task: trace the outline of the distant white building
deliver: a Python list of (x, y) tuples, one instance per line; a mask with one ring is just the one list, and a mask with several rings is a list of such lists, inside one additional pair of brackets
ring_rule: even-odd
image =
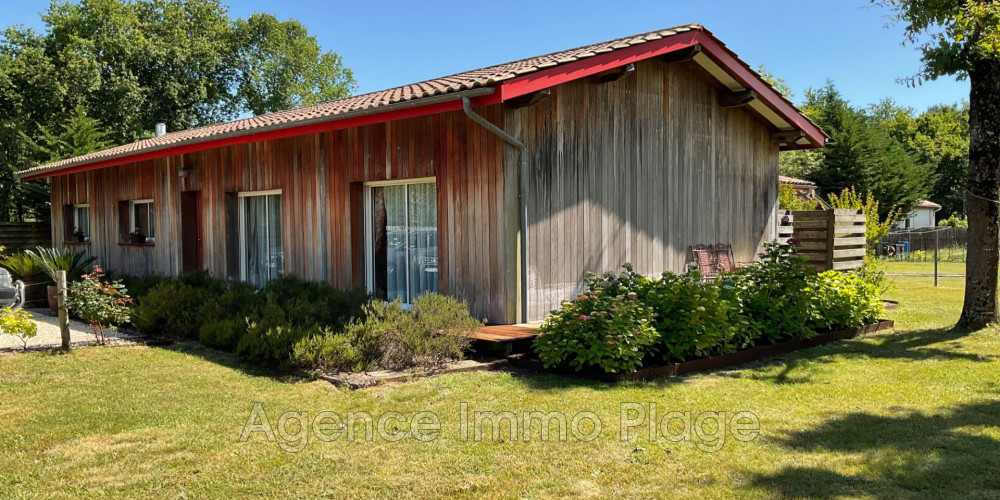
[(899, 221), (896, 227), (902, 229), (911, 229), (936, 226), (936, 212), (942, 208), (941, 205), (925, 200), (918, 200), (913, 211), (908, 218)]

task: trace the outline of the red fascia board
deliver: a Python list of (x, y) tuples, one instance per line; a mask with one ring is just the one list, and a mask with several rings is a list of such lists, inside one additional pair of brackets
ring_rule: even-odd
[[(223, 147), (325, 132), (344, 129), (453, 111), (462, 111), (462, 100), (449, 101), (349, 118), (329, 121), (256, 133), (251, 132), (241, 135), (176, 146), (97, 161), (28, 176), (21, 178), (25, 181), (60, 175), (66, 175), (104, 168), (174, 156)], [(494, 94), (472, 98), (473, 105), (482, 106), (498, 103), (500, 99)]]
[(814, 147), (824, 147), (826, 135), (747, 67), (733, 54), (711, 35), (699, 30), (680, 34), (599, 55), (564, 65), (518, 77), (501, 83), (497, 94), (504, 101), (552, 87), (619, 67), (701, 44), (703, 52), (745, 87), (756, 91), (760, 99), (780, 116), (806, 134)]
[(801, 130), (815, 147), (824, 147), (827, 136), (821, 129), (810, 121), (776, 91), (745, 65), (727, 48), (711, 35), (699, 31), (698, 41), (702, 46), (705, 54), (718, 64), (746, 88), (754, 90), (764, 103), (792, 125)]
[(511, 79), (501, 83), (497, 92), (504, 101), (626, 65), (673, 52), (698, 44), (697, 38), (698, 31), (691, 31), (609, 52)]

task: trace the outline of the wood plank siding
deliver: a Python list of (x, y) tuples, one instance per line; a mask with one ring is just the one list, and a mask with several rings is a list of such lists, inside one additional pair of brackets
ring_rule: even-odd
[[(438, 189), (439, 291), (467, 300), (474, 314), (499, 324), (514, 321), (507, 311), (507, 295), (503, 203), (502, 142), (458, 111), (400, 121), (217, 149), (52, 178), (53, 241), (58, 246), (65, 242), (62, 205), (90, 203), (92, 244), (78, 246), (99, 257), (99, 263), (120, 273), (175, 275), (181, 270), (180, 192), (201, 190), (204, 266), (213, 276), (235, 278), (227, 232), (236, 224), (226, 212), (226, 196), (248, 191), (281, 190), (285, 271), (311, 280), (326, 280), (343, 289), (363, 285), (363, 208), (360, 195), (364, 181), (435, 177)], [(118, 201), (153, 198), (157, 241), (151, 246), (119, 245)], [(498, 105), (477, 110), (502, 127), (502, 111)], [(182, 168), (192, 168), (184, 180), (177, 174)]]
[[(607, 84), (582, 79), (554, 88), (550, 97), (535, 106), (505, 110), (506, 129), (524, 141), (530, 151), (529, 232), (529, 320), (541, 319), (562, 301), (579, 293), (586, 272), (617, 271), (622, 263), (631, 262), (639, 273), (658, 274), (664, 270), (683, 271), (689, 259), (688, 246), (700, 243), (732, 243), (737, 260), (752, 261), (762, 242), (776, 237), (778, 146), (771, 143), (769, 128), (744, 108), (722, 108), (718, 103), (718, 89), (692, 65), (650, 60), (637, 64), (634, 73)], [(508, 170), (516, 167), (516, 153), (505, 155)]]
[[(200, 191), (203, 267), (216, 277), (235, 278), (232, 198), (239, 192), (281, 189), (285, 271), (345, 288), (364, 285), (363, 182), (435, 177), (438, 196), (439, 291), (467, 300), (473, 313), (496, 323), (517, 323), (518, 217), (517, 150), (457, 111), (285, 139), (261, 141), (52, 178), (53, 243), (64, 244), (64, 204), (90, 203), (91, 244), (84, 247), (109, 269), (130, 274), (177, 274), (182, 266), (181, 191)], [(688, 64), (650, 60), (637, 63), (635, 71), (610, 83), (585, 78), (552, 88), (550, 98), (519, 109), (503, 103), (476, 110), (524, 142), (529, 148), (529, 320), (537, 320), (579, 291), (585, 272), (614, 271), (622, 262), (632, 262), (639, 272), (684, 271), (688, 246), (698, 243), (732, 243), (737, 260), (751, 260), (761, 243), (776, 236), (778, 146), (771, 142), (769, 126), (745, 108), (721, 108), (713, 81)], [(123, 200), (154, 199), (156, 240), (153, 246), (120, 245), (118, 205)]]

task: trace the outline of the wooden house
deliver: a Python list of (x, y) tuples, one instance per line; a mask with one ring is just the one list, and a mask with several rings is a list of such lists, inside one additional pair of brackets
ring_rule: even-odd
[(21, 171), (20, 179), (50, 179), (54, 244), (84, 248), (105, 267), (121, 273), (170, 275), (201, 268), (216, 276), (260, 284), (285, 272), (343, 287), (363, 287), (406, 302), (424, 291), (437, 291), (467, 300), (474, 314), (500, 324), (537, 320), (579, 291), (586, 271), (605, 272), (629, 261), (641, 272), (684, 271), (692, 244), (732, 243), (737, 260), (751, 260), (763, 242), (776, 237), (778, 154), (783, 149), (824, 147), (827, 136), (709, 32), (699, 25), (683, 25), (307, 107), (172, 133)]

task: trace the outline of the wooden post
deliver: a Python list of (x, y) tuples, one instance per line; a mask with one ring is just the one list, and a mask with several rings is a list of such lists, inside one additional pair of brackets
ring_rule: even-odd
[(62, 347), (65, 351), (70, 349), (70, 334), (68, 320), (67, 293), (67, 282), (66, 271), (57, 271), (57, 296), (59, 323), (62, 341)]

